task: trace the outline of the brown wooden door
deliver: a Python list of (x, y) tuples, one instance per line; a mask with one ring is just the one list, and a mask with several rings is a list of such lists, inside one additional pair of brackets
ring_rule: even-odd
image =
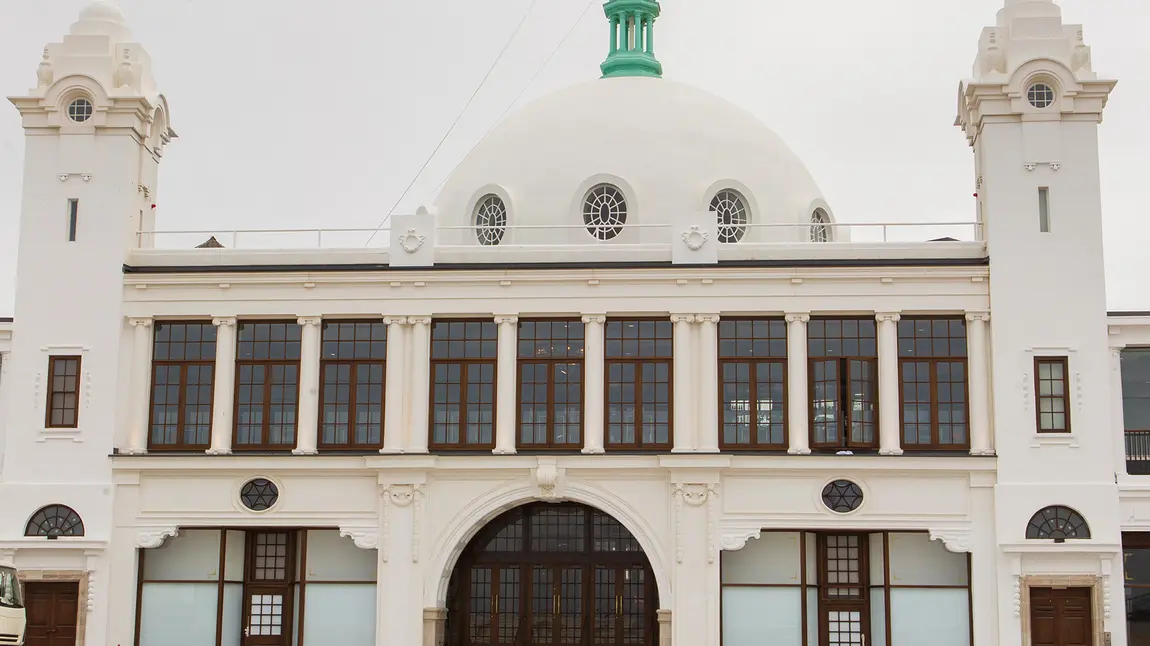
[(32, 582), (25, 583), (26, 629), (25, 646), (75, 646), (76, 642), (78, 613), (78, 582)]
[(1093, 646), (1092, 635), (1091, 588), (1031, 588), (1030, 592), (1031, 646)]
[(245, 570), (243, 646), (288, 646), (291, 642), (293, 621), (295, 564), (295, 546), (294, 533), (286, 531), (253, 531), (247, 533), (247, 562)]

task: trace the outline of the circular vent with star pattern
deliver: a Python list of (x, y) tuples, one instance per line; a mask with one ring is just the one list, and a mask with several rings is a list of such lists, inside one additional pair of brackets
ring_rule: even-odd
[(838, 513), (846, 513), (856, 510), (862, 504), (863, 496), (861, 488), (855, 483), (848, 480), (836, 480), (826, 485), (822, 492), (822, 499), (827, 508)]
[(277, 486), (269, 480), (262, 478), (258, 478), (245, 483), (240, 492), (241, 501), (245, 507), (253, 511), (265, 511), (275, 505), (278, 500), (279, 494)]

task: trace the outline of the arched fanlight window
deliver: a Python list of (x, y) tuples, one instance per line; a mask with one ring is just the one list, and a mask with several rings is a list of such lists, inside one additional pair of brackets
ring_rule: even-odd
[(84, 525), (78, 514), (69, 506), (55, 504), (42, 507), (28, 521), (25, 532), (25, 536), (34, 537), (45, 537), (50, 540), (56, 539), (61, 536), (80, 537), (85, 535)]
[(476, 203), (474, 211), (474, 218), (477, 239), (481, 245), (488, 246), (499, 245), (504, 235), (507, 224), (507, 209), (503, 200), (495, 194), (487, 194)]
[(725, 189), (718, 192), (713, 198), (710, 204), (710, 210), (716, 214), (718, 229), (718, 240), (722, 243), (737, 243), (742, 239), (746, 232), (749, 219), (748, 211), (745, 200), (739, 193), (731, 189)]
[(1087, 539), (1091, 538), (1089, 528), (1084, 518), (1077, 512), (1065, 506), (1050, 506), (1041, 510), (1032, 516), (1026, 530), (1026, 539), (1052, 539), (1056, 542), (1061, 542), (1067, 539)]
[(828, 242), (830, 239), (829, 215), (821, 208), (814, 210), (811, 216), (810, 238), (812, 242)]

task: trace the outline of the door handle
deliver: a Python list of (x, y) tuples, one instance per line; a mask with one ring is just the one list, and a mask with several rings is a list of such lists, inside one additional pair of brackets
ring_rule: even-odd
[(622, 612), (622, 599), (621, 595), (616, 595), (616, 614), (621, 616)]
[(555, 592), (553, 599), (553, 614), (558, 616), (559, 612), (559, 594)]
[(499, 611), (499, 594), (494, 594), (493, 597), (493, 614), (498, 615)]

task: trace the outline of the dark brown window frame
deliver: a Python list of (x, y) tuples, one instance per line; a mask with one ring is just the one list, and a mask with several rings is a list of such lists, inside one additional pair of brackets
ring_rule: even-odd
[[(788, 408), (789, 388), (788, 379), (789, 345), (785, 356), (747, 357), (725, 357), (720, 350), (716, 349), (718, 382), (718, 422), (720, 451), (732, 451), (787, 450), (789, 443), (789, 417)], [(750, 442), (745, 444), (726, 442), (724, 429), (725, 401), (724, 392), (726, 383), (724, 377), (724, 366), (729, 364), (748, 364), (750, 368)], [(782, 368), (782, 379), (783, 397), (781, 405), (783, 413), (782, 418), (782, 443), (761, 443), (757, 442), (758, 430), (758, 417), (756, 413), (758, 401), (759, 364), (780, 364)], [(771, 322), (782, 321), (784, 331), (783, 342), (789, 343), (788, 330), (785, 321), (776, 317), (735, 317), (723, 319), (720, 323), (745, 321), (756, 322)], [(721, 348), (723, 338), (720, 333), (717, 337), (717, 342)]]
[[(147, 446), (149, 451), (196, 451), (210, 449), (211, 441), (210, 425), (214, 417), (215, 359), (202, 360), (160, 360), (155, 358), (155, 338), (162, 324), (193, 324), (214, 327), (211, 321), (175, 320), (172, 321), (157, 321), (153, 327), (153, 350), (149, 402)], [(211, 381), (208, 407), (209, 431), (207, 442), (202, 444), (191, 444), (184, 442), (186, 414), (187, 371), (190, 366), (202, 367), (211, 366)], [(177, 418), (177, 442), (172, 444), (158, 444), (153, 442), (153, 428), (155, 424), (155, 411), (156, 377), (159, 369), (180, 366), (178, 387)]]
[[(80, 397), (82, 370), (82, 355), (50, 355), (48, 359), (49, 364), (45, 416), (45, 428), (78, 428), (78, 422), (80, 407)], [(54, 387), (56, 372), (56, 365), (57, 361), (75, 361), (75, 390), (65, 390), (57, 391)], [(65, 423), (53, 424), (52, 419), (52, 414), (54, 410), (66, 411), (71, 410), (73, 414), (71, 423)], [(56, 395), (65, 396), (71, 394), (75, 399), (75, 405), (71, 408), (62, 405), (59, 409), (54, 407), (54, 399)]]
[[(532, 319), (520, 319), (517, 325), (516, 350), (517, 361), (516, 370), (516, 403), (515, 420), (517, 449), (533, 451), (581, 451), (584, 445), (586, 426), (584, 411), (586, 404), (586, 352), (576, 357), (552, 358), (523, 357), (518, 353), (519, 331), (524, 323), (578, 323), (583, 326), (581, 319), (575, 318), (534, 318)], [(547, 443), (527, 443), (522, 441), (522, 414), (523, 368), (524, 364), (545, 364), (547, 368), (547, 419), (546, 423)], [(555, 371), (558, 365), (578, 364), (580, 369), (580, 382), (579, 387), (580, 397), (579, 438), (577, 442), (555, 443), (554, 429), (556, 418), (556, 407), (555, 392), (556, 388)], [(585, 328), (583, 340), (585, 345)]]
[[(971, 439), (969, 353), (963, 356), (903, 356), (900, 352), (897, 366), (898, 376), (900, 413), (899, 420), (900, 446), (904, 451), (969, 451)], [(909, 444), (905, 442), (905, 417), (901, 412), (907, 403), (904, 397), (905, 392), (903, 374), (904, 363), (927, 363), (930, 367), (930, 376), (931, 444)], [(938, 393), (937, 367), (938, 363), (961, 363), (963, 367), (963, 382), (965, 426), (966, 441), (962, 444), (939, 444), (940, 411)], [(905, 317), (901, 320), (917, 321), (924, 320), (964, 320), (958, 317), (932, 316)]]
[[(432, 345), (434, 344), (434, 327), (437, 322), (446, 323), (481, 323), (494, 325), (496, 330), (496, 356), (493, 358), (435, 359), (433, 350), (429, 351), (429, 373), (428, 396), (429, 412), (427, 432), (429, 450), (434, 451), (489, 451), (495, 448), (498, 432), (499, 405), (498, 326), (492, 319), (456, 319), (445, 318), (432, 320), (429, 331)], [(436, 366), (441, 365), (459, 364), (461, 393), (459, 404), (459, 443), (435, 442), (435, 406)], [(492, 403), (491, 441), (484, 443), (469, 443), (464, 440), (466, 436), (468, 401), (466, 394), (469, 372), (472, 366), (492, 365)]]
[[(387, 359), (365, 359), (323, 358), (322, 351), (319, 369), (319, 380), (317, 434), (317, 445), (319, 451), (378, 451), (383, 447), (386, 430), (387, 386)], [(357, 394), (359, 382), (357, 377), (360, 366), (370, 367), (379, 365), (382, 371), (381, 396), (379, 407), (380, 427), (379, 441), (375, 443), (355, 443), (356, 427), (355, 415), (357, 403)], [(349, 366), (350, 381), (348, 403), (348, 443), (324, 443), (324, 414), (327, 396), (327, 384), (326, 375), (328, 366), (344, 366)], [(367, 323), (382, 325), (384, 330), (384, 341), (386, 345), (388, 329), (383, 321), (347, 319), (323, 320), (320, 334), (322, 347), (323, 341), (323, 332), (331, 325)]]
[[(879, 390), (877, 344), (877, 322), (875, 331), (876, 352), (875, 356), (850, 355), (834, 356), (812, 356), (809, 350), (810, 346), (809, 323), (808, 322), (807, 355), (807, 368), (809, 443), (811, 448), (817, 451), (844, 450), (860, 449), (869, 451), (878, 449), (880, 437), (879, 422), (881, 411), (881, 394)], [(838, 386), (839, 425), (840, 441), (833, 443), (816, 441), (815, 379), (815, 364), (836, 361), (836, 379)], [(846, 405), (850, 400), (850, 384), (853, 379), (850, 369), (852, 362), (870, 364), (874, 378), (872, 382), (873, 420), (873, 442), (855, 442), (850, 439), (853, 420), (853, 407)], [(831, 316), (812, 319), (823, 321), (854, 321), (873, 320), (855, 316)]]
[[(608, 319), (604, 324), (605, 341), (604, 354), (603, 396), (604, 420), (604, 441), (606, 450), (620, 450), (659, 451), (672, 448), (674, 444), (675, 422), (675, 390), (674, 351), (675, 335), (674, 324), (665, 318), (642, 318), (621, 317)], [(658, 323), (665, 322), (672, 326), (672, 354), (668, 357), (633, 357), (611, 358), (606, 351), (607, 340), (606, 335), (607, 326), (614, 322), (634, 322), (641, 323), (651, 321)], [(668, 437), (665, 443), (643, 443), (643, 404), (641, 394), (643, 384), (642, 367), (648, 364), (652, 365), (667, 364), (668, 403)], [(634, 373), (635, 398), (634, 402), (636, 414), (634, 423), (635, 441), (630, 443), (610, 441), (610, 389), (611, 385), (610, 370), (613, 364), (630, 364), (636, 367)]]
[[(1036, 432), (1042, 434), (1068, 434), (1072, 433), (1071, 414), (1069, 359), (1067, 356), (1034, 356), (1034, 393)], [(1040, 394), (1040, 368), (1041, 364), (1061, 365), (1062, 369), (1063, 394), (1059, 396), (1044, 396)], [(1044, 399), (1062, 399), (1065, 419), (1065, 429), (1042, 429), (1042, 421), (1041, 402)]]
[[(244, 325), (298, 325), (294, 320), (263, 320), (241, 321), (237, 323), (236, 354), (233, 373), (233, 402), (232, 449), (236, 452), (261, 451), (273, 451), (277, 452), (292, 451), (298, 446), (299, 436), (299, 415), (302, 357), (293, 360), (281, 359), (251, 360), (239, 358), (239, 328)], [(271, 398), (272, 381), (270, 377), (271, 369), (276, 366), (292, 366), (296, 367), (295, 390), (296, 388), (293, 443), (273, 444), (268, 441), (271, 422), (270, 411), (272, 405)], [(242, 366), (260, 366), (265, 367), (262, 403), (263, 412), (261, 426), (261, 443), (257, 444), (250, 443), (240, 444), (238, 435), (240, 424), (240, 395), (241, 382), (240, 375)]]

